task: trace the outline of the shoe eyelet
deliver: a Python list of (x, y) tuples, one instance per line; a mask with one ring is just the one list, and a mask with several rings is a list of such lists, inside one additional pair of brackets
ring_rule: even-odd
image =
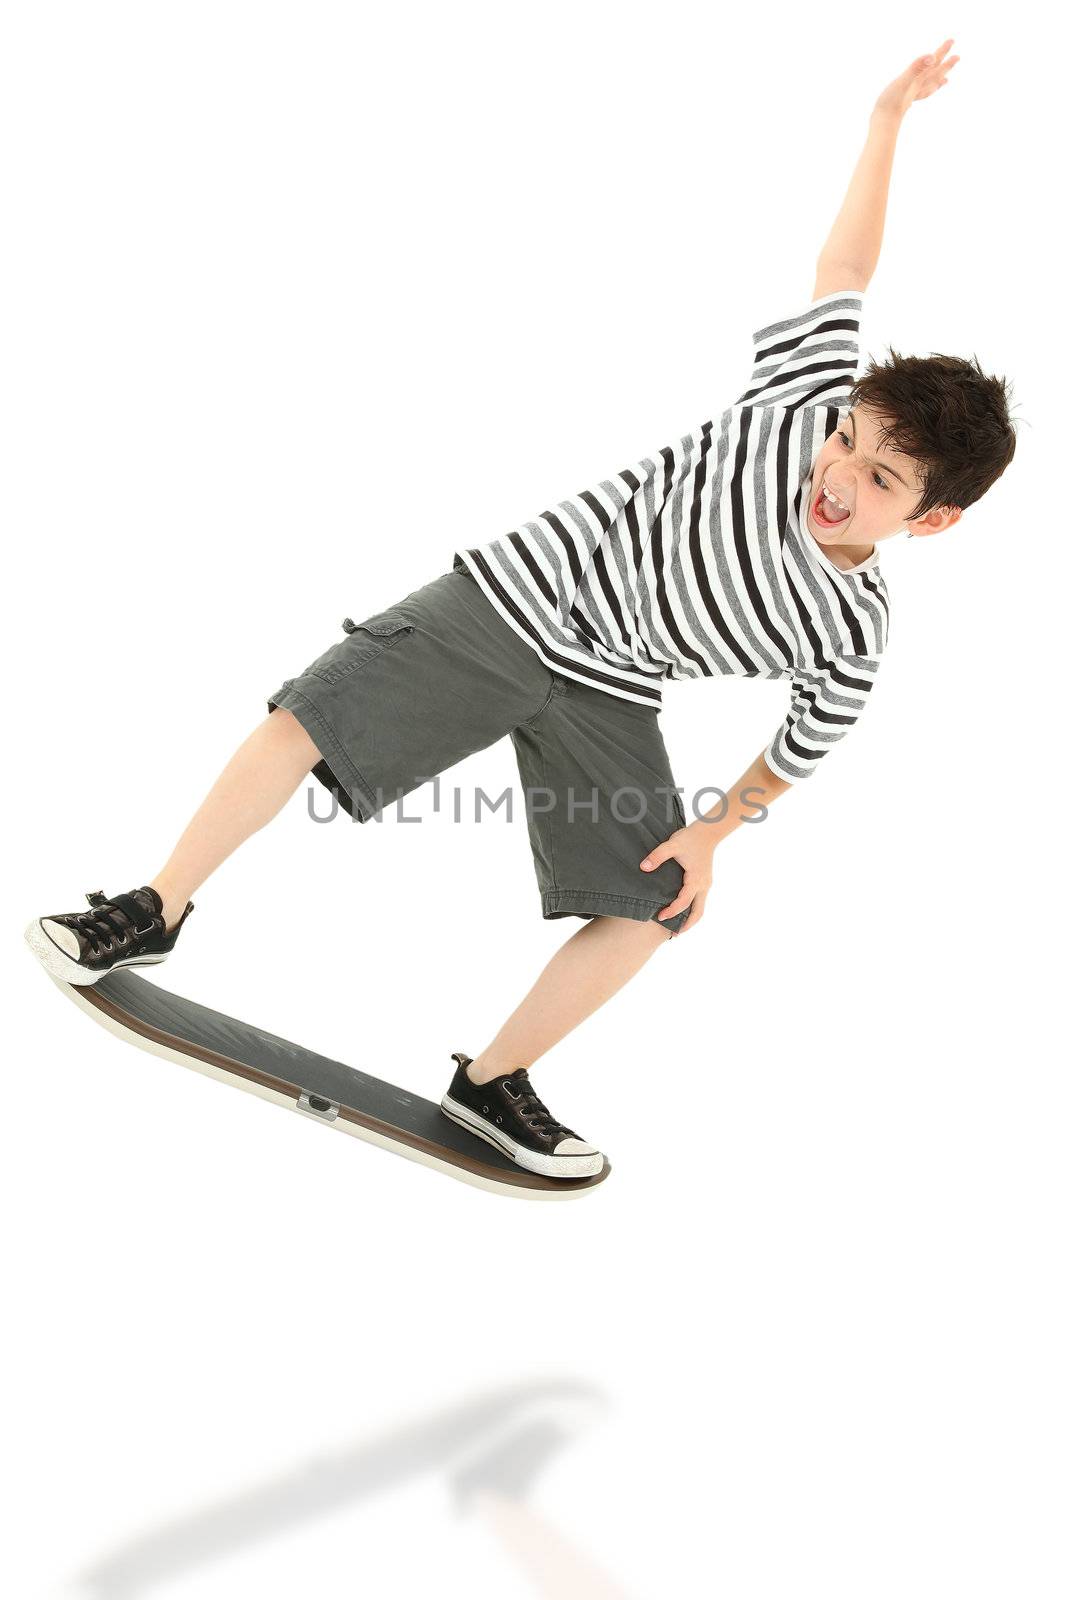
[(497, 1116), (496, 1120), (497, 1124), (502, 1126), (502, 1117)]
[(483, 1113), (488, 1114), (490, 1110), (489, 1105), (483, 1105)]

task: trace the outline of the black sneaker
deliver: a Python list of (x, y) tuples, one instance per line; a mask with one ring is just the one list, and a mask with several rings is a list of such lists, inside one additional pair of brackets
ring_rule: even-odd
[(466, 1069), (472, 1058), (458, 1051), (451, 1056), (458, 1064), (449, 1089), (440, 1102), (442, 1111), (454, 1121), (499, 1149), (525, 1169), (547, 1176), (565, 1178), (594, 1176), (602, 1170), (603, 1154), (552, 1117), (532, 1087), (526, 1068), (520, 1068), (478, 1085), (469, 1078)]
[(56, 915), (33, 920), (25, 931), (28, 944), (51, 975), (61, 981), (76, 986), (89, 986), (115, 969), (160, 963), (169, 955), (194, 904), (188, 903), (180, 920), (170, 932), (165, 931), (161, 899), (154, 889), (147, 886), (108, 899), (100, 890), (86, 895), (91, 911)]

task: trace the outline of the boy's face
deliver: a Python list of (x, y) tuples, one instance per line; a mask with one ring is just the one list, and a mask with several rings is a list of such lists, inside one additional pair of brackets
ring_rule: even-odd
[[(961, 514), (957, 508), (937, 508), (919, 521), (909, 522), (909, 512), (918, 505), (922, 489), (913, 458), (879, 444), (879, 422), (858, 405), (839, 419), (838, 429), (828, 437), (814, 464), (808, 512), (808, 529), (822, 546), (864, 547), (909, 529), (917, 535), (937, 532), (955, 522)], [(840, 508), (822, 499), (825, 488), (849, 509), (843, 518)]]

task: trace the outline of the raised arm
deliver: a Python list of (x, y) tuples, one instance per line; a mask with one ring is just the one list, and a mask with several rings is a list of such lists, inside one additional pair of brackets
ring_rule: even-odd
[[(720, 841), (791, 787), (793, 782), (768, 764), (767, 755), (798, 777), (805, 775), (828, 745), (852, 723), (869, 687), (871, 661), (856, 656), (846, 664), (856, 667), (853, 675), (828, 674), (825, 685), (794, 679), (793, 710), (774, 740), (754, 760), (709, 817), (689, 823), (649, 853), (640, 865), (650, 872), (670, 858), (680, 862), (685, 877), (679, 895), (659, 914), (662, 921), (691, 905), (690, 915), (680, 931), (686, 934), (701, 920), (712, 879), (713, 854)], [(840, 291), (865, 291), (880, 255), (892, 165), (898, 130), (911, 103), (936, 93), (959, 57), (945, 58), (953, 39), (948, 39), (931, 55), (918, 58), (880, 94), (871, 115), (868, 135), (841, 207), (818, 258), (813, 302)], [(759, 364), (757, 370), (767, 383), (766, 370)], [(770, 369), (771, 380), (778, 382), (777, 369)], [(742, 403), (753, 401), (751, 389)]]
[(944, 58), (953, 41), (949, 39), (932, 55), (918, 58), (882, 92), (872, 110), (867, 137), (841, 207), (819, 255), (813, 301), (839, 290), (866, 288), (875, 270), (881, 249), (891, 172), (898, 133), (906, 111), (915, 100), (928, 97), (947, 82), (947, 75), (959, 57)]

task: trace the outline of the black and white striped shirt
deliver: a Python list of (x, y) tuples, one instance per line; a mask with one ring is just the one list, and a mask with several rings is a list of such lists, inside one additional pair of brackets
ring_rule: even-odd
[(829, 748), (849, 730), (866, 702), (888, 636), (888, 597), (876, 554), (845, 573), (836, 567), (806, 527), (814, 460), (845, 409), (858, 364), (861, 292), (846, 291), (824, 296), (791, 316), (756, 330), (754, 371), (741, 398), (719, 417), (491, 543), (455, 552), (454, 565), (465, 564), (497, 611), (552, 670), (619, 697), (661, 708), (661, 681), (730, 674), (791, 680), (791, 709), (763, 754), (770, 768), (789, 783), (809, 775)]

